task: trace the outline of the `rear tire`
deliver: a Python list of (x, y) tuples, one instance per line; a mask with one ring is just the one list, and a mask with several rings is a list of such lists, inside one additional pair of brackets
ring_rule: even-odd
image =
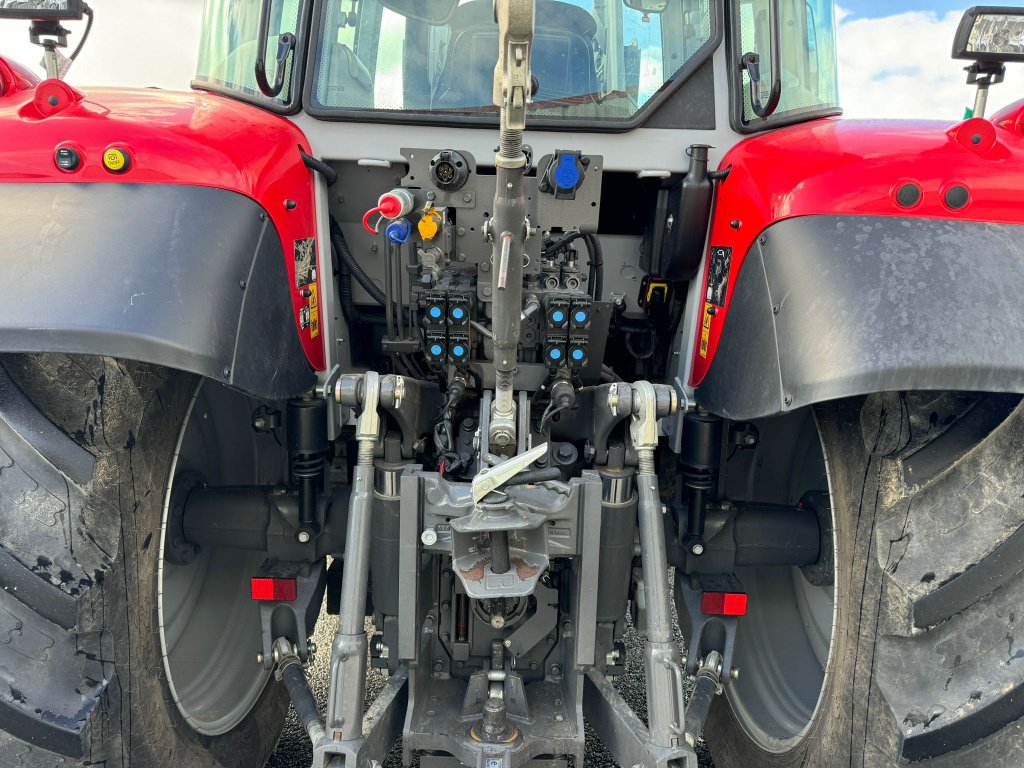
[(1024, 409), (1019, 397), (952, 393), (889, 393), (822, 405), (816, 415), (829, 472), (836, 536), (836, 609), (832, 650), (819, 706), (806, 731), (795, 740), (753, 739), (726, 695), (716, 699), (704, 734), (718, 768), (752, 768), (758, 766), (888, 766), (911, 761), (935, 768), (997, 768), (1024, 765), (1024, 443)]
[(176, 707), (167, 684), (159, 634), (157, 576), (161, 547), (161, 525), (175, 450), (199, 382), (194, 376), (146, 365), (103, 358), (56, 355), (8, 355), (0, 359), (0, 586), (0, 765), (35, 767), (102, 765), (106, 768), (209, 768), (262, 766), (272, 751), (287, 711), (283, 687), (270, 683), (243, 721), (222, 736), (202, 736), (190, 727)]

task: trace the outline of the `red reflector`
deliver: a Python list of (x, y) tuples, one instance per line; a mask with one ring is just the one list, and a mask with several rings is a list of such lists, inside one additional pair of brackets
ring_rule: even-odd
[(707, 615), (740, 616), (745, 615), (747, 607), (747, 595), (743, 593), (709, 592), (704, 592), (702, 596), (701, 607), (702, 612)]
[(268, 578), (251, 578), (251, 596), (253, 600), (262, 601), (295, 601), (297, 594), (296, 579)]

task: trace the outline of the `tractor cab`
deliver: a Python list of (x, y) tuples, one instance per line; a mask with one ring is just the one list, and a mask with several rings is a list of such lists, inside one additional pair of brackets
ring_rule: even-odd
[[(715, 127), (715, 101), (729, 105), (729, 121), (737, 132), (838, 112), (834, 10), (830, 0), (740, 0), (723, 6), (714, 0), (540, 0), (537, 4), (531, 56), (533, 87), (528, 113), (531, 128), (572, 131), (622, 131), (641, 126), (685, 128)], [(208, 0), (195, 86), (217, 91), (288, 113), (301, 110), (320, 119), (469, 127), (494, 125), (497, 115), (492, 87), (499, 35), (491, 0), (327, 0), (310, 4), (295, 0), (266, 0), (261, 6), (241, 0)], [(261, 84), (256, 72), (264, 69), (270, 73)], [(711, 61), (722, 70), (716, 82)]]

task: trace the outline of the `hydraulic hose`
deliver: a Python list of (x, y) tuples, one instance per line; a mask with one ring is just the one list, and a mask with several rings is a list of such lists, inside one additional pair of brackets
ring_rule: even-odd
[(317, 703), (311, 691), (304, 671), (297, 657), (291, 657), (282, 663), (280, 672), (298, 716), (313, 745), (317, 744), (325, 735), (325, 729), (322, 721)]
[(604, 276), (603, 267), (603, 250), (599, 240), (594, 234), (587, 234), (585, 237), (585, 243), (588, 249), (590, 280), (593, 301), (600, 301), (603, 293), (603, 280)]
[(318, 173), (324, 177), (328, 187), (333, 186), (336, 182), (338, 178), (337, 172), (329, 165), (325, 162), (308, 154), (299, 146), (299, 152), (306, 167)]
[(377, 286), (362, 268), (348, 247), (341, 229), (336, 220), (332, 216), (330, 222), (331, 242), (340, 258), (348, 268), (351, 274), (377, 304), (386, 305), (386, 297), (383, 290)]

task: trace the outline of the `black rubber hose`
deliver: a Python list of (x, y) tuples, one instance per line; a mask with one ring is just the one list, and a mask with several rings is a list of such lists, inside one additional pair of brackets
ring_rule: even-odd
[(701, 668), (697, 673), (695, 683), (685, 711), (686, 730), (695, 736), (699, 736), (709, 713), (710, 707), (718, 691), (719, 677), (707, 669)]
[(561, 478), (561, 472), (556, 467), (527, 470), (521, 472), (504, 483), (505, 487), (539, 483), (541, 482), (557, 480)]
[(560, 250), (583, 236), (578, 230), (573, 230), (556, 240), (548, 238), (543, 243), (542, 253), (545, 255), (549, 253), (556, 253)]
[(352, 282), (351, 273), (346, 264), (342, 263), (340, 266), (340, 301), (343, 314), (350, 328), (356, 323), (361, 322), (362, 319), (355, 305), (352, 290)]
[(592, 297), (594, 301), (601, 301), (603, 290), (603, 250), (599, 240), (594, 234), (587, 234), (585, 237), (585, 243), (587, 247), (590, 267), (590, 282), (592, 293)]
[(300, 664), (295, 662), (285, 664), (281, 669), (281, 674), (297, 714), (304, 728), (312, 740), (315, 733), (324, 734), (324, 727), (316, 701), (311, 691), (305, 674)]
[(322, 175), (326, 182), (328, 187), (333, 186), (336, 182), (338, 178), (337, 172), (329, 165), (325, 162), (308, 154), (299, 146), (300, 154), (306, 167)]
[(87, 24), (83, 36), (75, 50), (69, 57), (72, 62), (77, 59), (88, 39), (94, 23), (94, 11), (85, 3), (82, 10), (87, 15)]
[(383, 306), (387, 302), (383, 290), (376, 285), (359, 264), (348, 247), (341, 229), (336, 220), (331, 216), (330, 224), (331, 242), (339, 256), (348, 268), (351, 274), (371, 297), (374, 301)]

